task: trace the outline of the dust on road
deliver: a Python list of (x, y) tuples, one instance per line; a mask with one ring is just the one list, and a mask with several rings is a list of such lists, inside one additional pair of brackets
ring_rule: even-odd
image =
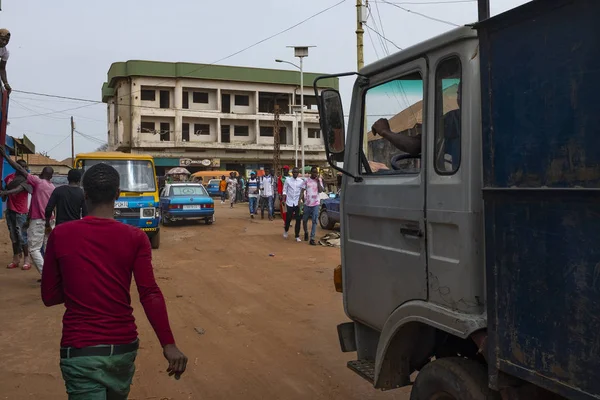
[[(335, 325), (347, 319), (343, 311), (341, 295), (333, 290), (332, 270), (340, 261), (340, 250), (282, 239), (282, 220), (250, 220), (243, 204), (232, 210), (217, 203), (216, 222), (212, 227), (195, 221), (163, 229), (161, 248), (154, 252), (155, 275), (166, 299), (172, 328), (179, 348), (189, 357), (188, 369), (180, 381), (169, 378), (165, 371), (167, 365), (158, 342), (137, 300), (136, 288), (132, 290), (141, 346), (136, 364), (137, 368), (130, 400), (237, 399), (408, 399), (409, 388), (385, 393), (374, 390), (372, 386), (346, 368), (346, 362), (356, 355), (340, 353)], [(65, 399), (66, 395), (58, 364), (58, 355), (63, 307), (45, 308), (41, 302), (37, 271), (8, 270), (0, 267), (0, 354), (4, 355), (0, 369), (0, 399)], [(11, 251), (4, 221), (0, 228), (0, 266), (10, 263)]]

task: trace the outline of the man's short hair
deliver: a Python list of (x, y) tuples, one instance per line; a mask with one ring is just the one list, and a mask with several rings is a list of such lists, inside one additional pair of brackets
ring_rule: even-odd
[(26, 169), (28, 168), (28, 166), (27, 162), (23, 159), (19, 159), (17, 162), (17, 164), (18, 164), (22, 167)]
[(92, 204), (104, 204), (113, 203), (116, 199), (120, 184), (120, 176), (116, 169), (109, 165), (104, 163), (99, 163), (88, 169), (83, 176), (83, 188), (86, 195)]
[(77, 169), (73, 169), (69, 170), (67, 177), (69, 183), (79, 183), (81, 180), (81, 171)]

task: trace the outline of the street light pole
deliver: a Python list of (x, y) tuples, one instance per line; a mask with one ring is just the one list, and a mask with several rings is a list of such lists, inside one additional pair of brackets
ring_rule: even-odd
[(302, 171), (302, 175), (304, 178), (305, 170), (305, 141), (304, 136), (305, 138), (304, 125), (304, 90), (303, 67), (303, 56), (299, 56), (300, 60), (300, 69), (301, 103), (301, 136), (300, 134), (301, 140), (301, 151)]

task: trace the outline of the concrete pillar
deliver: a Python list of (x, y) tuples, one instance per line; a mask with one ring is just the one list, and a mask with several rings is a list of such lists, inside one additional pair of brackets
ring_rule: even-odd
[[(221, 143), (221, 118), (217, 118), (216, 128), (217, 130), (217, 136), (216, 134), (217, 139), (216, 143)], [(217, 102), (220, 103), (220, 102), (221, 101)]]
[(182, 142), (182, 112), (182, 106), (183, 86), (181, 80), (176, 80), (174, 91), (174, 101), (175, 115), (172, 139), (175, 142)]

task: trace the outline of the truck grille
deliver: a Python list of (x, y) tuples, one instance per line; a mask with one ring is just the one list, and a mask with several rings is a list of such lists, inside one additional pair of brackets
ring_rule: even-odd
[(122, 208), (118, 209), (115, 209), (114, 214), (115, 218), (119, 219), (122, 218), (139, 218), (140, 216), (140, 209), (138, 208)]

